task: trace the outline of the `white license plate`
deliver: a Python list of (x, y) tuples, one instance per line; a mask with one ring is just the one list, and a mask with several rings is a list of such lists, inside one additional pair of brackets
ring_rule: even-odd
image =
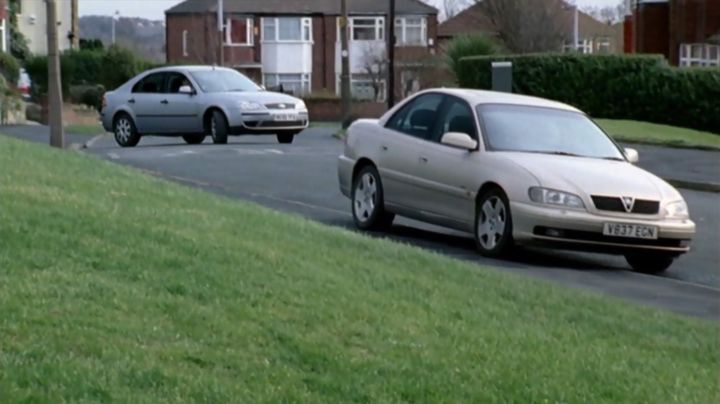
[(290, 114), (279, 114), (274, 116), (274, 121), (286, 122), (291, 121), (298, 121), (299, 119), (298, 115)]
[(608, 236), (633, 238), (646, 239), (652, 239), (654, 240), (658, 238), (658, 227), (632, 224), (610, 223), (604, 223), (603, 235)]

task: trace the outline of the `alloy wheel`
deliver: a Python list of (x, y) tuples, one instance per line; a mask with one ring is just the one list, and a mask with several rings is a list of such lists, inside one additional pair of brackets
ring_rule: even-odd
[(507, 223), (507, 212), (504, 202), (497, 196), (492, 196), (485, 201), (482, 205), (480, 214), (478, 216), (478, 221), (477, 232), (478, 240), (482, 247), (488, 250), (493, 250), (500, 243), (505, 232), (505, 228)]
[(119, 140), (124, 143), (128, 142), (132, 134), (132, 130), (131, 123), (125, 118), (121, 118), (117, 121), (116, 126), (115, 133), (118, 139)]
[(370, 172), (365, 172), (356, 185), (355, 198), (354, 202), (355, 206), (354, 212), (357, 218), (362, 222), (367, 222), (372, 216), (376, 208), (377, 202), (377, 182), (374, 176)]

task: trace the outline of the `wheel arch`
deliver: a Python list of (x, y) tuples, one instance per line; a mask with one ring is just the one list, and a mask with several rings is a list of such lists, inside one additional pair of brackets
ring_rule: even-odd
[(496, 181), (487, 181), (480, 187), (476, 195), (475, 200), (476, 205), (478, 205), (482, 196), (487, 192), (492, 189), (498, 189), (504, 194), (507, 199), (509, 199), (507, 191)]
[(363, 168), (367, 166), (371, 166), (375, 168), (377, 171), (377, 167), (374, 162), (370, 159), (366, 157), (361, 157), (363, 158), (358, 159), (353, 168), (352, 176), (351, 179), (353, 183), (355, 179), (359, 173)]
[(112, 118), (112, 124), (114, 125), (119, 116), (123, 115), (127, 115), (133, 122), (137, 127), (136, 120), (136, 118), (130, 110), (123, 108), (119, 108), (121, 109), (116, 110), (113, 115)]
[(207, 107), (203, 114), (203, 126), (206, 130), (209, 128), (210, 120), (212, 116), (212, 114), (216, 111), (222, 113), (227, 121), (229, 122), (228, 119), (228, 115), (226, 111), (222, 108), (221, 107), (216, 105), (212, 105), (212, 106)]

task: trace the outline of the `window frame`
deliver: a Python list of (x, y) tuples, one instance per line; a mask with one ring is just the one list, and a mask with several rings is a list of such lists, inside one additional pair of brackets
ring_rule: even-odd
[[(443, 115), (436, 117), (436, 125), (442, 122), (447, 114), (451, 102), (456, 102), (462, 104), (469, 110), (475, 129), (475, 134), (466, 134), (478, 143), (475, 150), (479, 150), (479, 146), (482, 138), (482, 132), (477, 113), (470, 103), (464, 99), (455, 95), (445, 94), (445, 97), (439, 108), (439, 114)], [(442, 137), (448, 132), (439, 134), (439, 139), (427, 139), (431, 142), (446, 147), (454, 148), (453, 146), (447, 145), (442, 143)], [(436, 126), (435, 131), (437, 132), (438, 128)]]
[[(150, 73), (143, 77), (135, 83), (131, 89), (131, 94), (164, 94), (165, 89), (167, 81), (167, 73), (169, 73), (165, 71), (160, 72)], [(162, 76), (162, 82), (157, 92), (152, 92), (136, 91), (136, 88), (144, 82), (149, 78), (155, 76)]]
[[(428, 96), (438, 96), (443, 97), (438, 105), (438, 112), (442, 111), (445, 103), (449, 95), (441, 92), (432, 91), (416, 95), (405, 103), (386, 120), (383, 125), (384, 128), (390, 130), (394, 133), (409, 137), (418, 140), (424, 141), (433, 144), (440, 144), (433, 139), (421, 137), (415, 135), (390, 126), (393, 121), (402, 114), (402, 118), (403, 122), (407, 117), (408, 111), (422, 98)], [(435, 120), (434, 124), (435, 126), (431, 128), (430, 133), (431, 135), (439, 121)]]
[[(348, 41), (352, 42), (386, 41), (386, 28), (385, 17), (371, 16), (359, 16), (352, 16), (348, 18), (347, 28), (348, 32)], [(355, 20), (373, 20), (373, 26), (375, 34), (373, 39), (355, 39), (355, 35), (354, 31), (355, 25)], [(335, 42), (340, 43), (340, 32), (341, 28), (340, 25), (341, 19), (339, 16), (336, 20), (337, 33)], [(363, 28), (367, 28), (370, 26), (366, 26)]]
[[(395, 28), (396, 46), (410, 47), (413, 46), (421, 46), (426, 47), (428, 44), (428, 35), (427, 18), (424, 16), (410, 16), (397, 17), (395, 20)], [(407, 42), (407, 32), (409, 27), (412, 28), (420, 28), (421, 32), (421, 38), (420, 42)], [(420, 24), (408, 25), (408, 19), (420, 19)], [(399, 35), (398, 34), (397, 30), (400, 30)]]
[[(679, 50), (679, 58), (678, 65), (681, 67), (716, 67), (720, 66), (720, 45), (717, 45), (705, 43), (681, 43)], [(696, 58), (693, 54), (693, 49), (700, 48), (700, 56)], [(711, 49), (714, 49), (716, 53), (716, 58), (710, 59)]]
[[(311, 17), (291, 16), (277, 16), (273, 17), (263, 17), (260, 24), (261, 28), (261, 43), (314, 43), (313, 38), (313, 30), (312, 19)], [(280, 19), (300, 19), (300, 24), (299, 39), (280, 39)], [(274, 28), (274, 38), (268, 38), (266, 31), (266, 22), (273, 22), (271, 24)]]
[(170, 88), (169, 88), (172, 75), (182, 76), (189, 84), (192, 89), (197, 92), (196, 87), (190, 79), (188, 75), (179, 71), (167, 71), (162, 73), (166, 74), (165, 75), (163, 89), (164, 89), (163, 94), (182, 94), (178, 92), (170, 92)]
[[(224, 36), (223, 41), (223, 45), (227, 47), (250, 47), (254, 46), (254, 19), (248, 16), (242, 17), (243, 16), (235, 17), (230, 16), (225, 19), (225, 26), (223, 34)], [(246, 25), (246, 35), (247, 41), (244, 43), (237, 42), (239, 43), (232, 42), (232, 20), (242, 20), (244, 17)]]

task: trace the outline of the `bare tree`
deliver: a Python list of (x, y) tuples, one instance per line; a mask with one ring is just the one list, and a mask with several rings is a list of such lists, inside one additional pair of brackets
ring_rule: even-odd
[(570, 20), (567, 13), (568, 5), (564, 0), (476, 0), (489, 20), (495, 27), (501, 40), (509, 51), (517, 53), (545, 52), (560, 50), (570, 31)]
[(464, 7), (468, 3), (464, 0), (443, 0), (441, 4), (441, 14), (444, 21), (451, 18), (458, 14)]
[(363, 74), (370, 79), (373, 90), (373, 95), (374, 101), (379, 102), (383, 101), (383, 91), (388, 73), (388, 59), (384, 48), (373, 46), (368, 44), (363, 50), (363, 53), (361, 59)]
[(584, 7), (582, 10), (586, 13), (592, 16), (598, 20), (608, 24), (612, 24), (623, 21), (625, 17), (631, 10), (631, 2), (624, 0), (620, 0), (617, 5), (613, 6), (597, 7)]

